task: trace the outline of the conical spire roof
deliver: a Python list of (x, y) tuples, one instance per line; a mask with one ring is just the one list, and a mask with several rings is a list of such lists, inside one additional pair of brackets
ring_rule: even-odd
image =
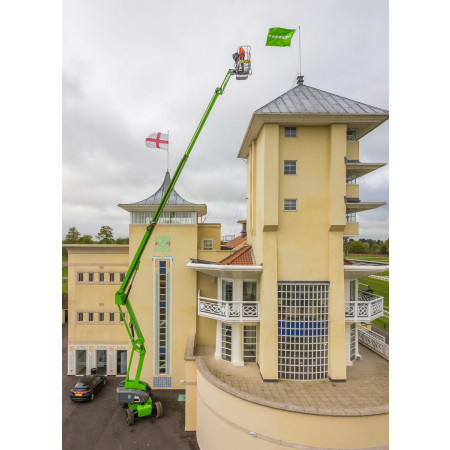
[[(169, 185), (171, 178), (169, 171), (167, 171), (163, 182), (161, 186), (154, 194), (147, 198), (143, 200), (133, 203), (127, 205), (159, 205)], [(174, 188), (166, 204), (167, 205), (195, 205), (195, 203), (190, 202), (186, 200), (177, 193)]]

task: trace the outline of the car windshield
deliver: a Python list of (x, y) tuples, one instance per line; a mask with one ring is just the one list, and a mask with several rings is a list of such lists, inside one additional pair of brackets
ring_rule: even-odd
[(74, 388), (77, 389), (84, 389), (88, 387), (87, 385), (81, 382), (77, 382)]

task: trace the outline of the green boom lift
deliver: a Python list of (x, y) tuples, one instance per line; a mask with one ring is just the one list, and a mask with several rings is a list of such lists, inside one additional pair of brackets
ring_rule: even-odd
[[(235, 75), (237, 80), (246, 80), (251, 73), (251, 46), (239, 46), (237, 52), (233, 54), (235, 65), (233, 69), (229, 69), (220, 87), (216, 88), (211, 100), (185, 152), (178, 165), (159, 205), (150, 222), (122, 283), (115, 295), (115, 302), (118, 307), (132, 345), (132, 350), (125, 380), (119, 384), (116, 393), (116, 400), (126, 409), (126, 420), (128, 425), (132, 425), (137, 417), (149, 416), (156, 408), (156, 418), (162, 417), (162, 406), (160, 402), (152, 402), (152, 389), (148, 383), (140, 381), (140, 377), (146, 351), (144, 344), (145, 340), (130, 302), (129, 297), (133, 282), (139, 267), (141, 258), (167, 202), (186, 163), (193, 147), (219, 95), (223, 94), (231, 76)], [(139, 354), (139, 361), (134, 379), (130, 378), (132, 360), (135, 352)], [(129, 323), (126, 322), (123, 310), (125, 306), (129, 316)]]

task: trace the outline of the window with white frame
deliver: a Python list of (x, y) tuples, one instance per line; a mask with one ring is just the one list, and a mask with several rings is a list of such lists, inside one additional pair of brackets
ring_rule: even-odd
[(244, 362), (251, 363), (257, 363), (257, 334), (256, 325), (244, 325), (243, 334), (243, 356)]
[(297, 135), (297, 128), (295, 127), (284, 127), (284, 137), (296, 137)]
[(346, 213), (346, 222), (356, 222), (356, 211), (354, 210), (347, 210)]
[(170, 375), (170, 356), (169, 352), (170, 348), (170, 303), (171, 299), (169, 285), (169, 279), (171, 271), (171, 260), (157, 260), (155, 264), (156, 276), (156, 289), (155, 293), (156, 299), (156, 316), (157, 324), (155, 344), (156, 348), (156, 369), (157, 375)]
[(233, 301), (233, 281), (231, 280), (222, 280), (222, 300), (231, 301)]
[(350, 283), (350, 301), (355, 301), (356, 299), (356, 282), (355, 280), (351, 280)]
[(293, 175), (297, 174), (297, 161), (293, 160), (285, 160), (284, 163), (284, 174), (287, 175)]
[(99, 273), (99, 282), (104, 282), (104, 273)]
[(284, 199), (284, 211), (296, 211), (297, 209), (297, 199)]
[(120, 282), (123, 282), (125, 277), (125, 273), (120, 273)]
[[(161, 213), (158, 223), (161, 224), (192, 224), (196, 223), (196, 211), (166, 211)], [(152, 218), (153, 218), (154, 212), (138, 211), (140, 212), (131, 212), (131, 224), (149, 224)]]
[(313, 380), (326, 379), (328, 375), (328, 313), (329, 283), (303, 282), (278, 282), (278, 375), (280, 379), (293, 380)]
[(213, 250), (213, 239), (203, 239), (203, 250)]
[(79, 322), (83, 322), (84, 320), (84, 313), (82, 312), (78, 312), (77, 315), (77, 321)]
[(78, 274), (78, 282), (83, 282), (84, 280), (84, 273), (80, 272)]
[(243, 281), (243, 301), (246, 302), (252, 301), (256, 301), (257, 291), (257, 282), (255, 281)]
[(94, 320), (94, 313), (90, 312), (89, 314), (88, 312), (88, 320), (89, 322), (93, 322)]
[(222, 337), (221, 356), (222, 360), (229, 361), (231, 362), (232, 346), (232, 326), (228, 324), (224, 323), (222, 323)]
[(99, 314), (99, 322), (104, 322), (104, 314), (105, 313), (101, 312)]
[(110, 282), (114, 282), (115, 278), (115, 274), (114, 273), (110, 273), (109, 276), (109, 278)]
[(94, 280), (94, 275), (93, 273), (89, 273), (88, 276), (88, 278), (89, 282), (93, 282)]
[(110, 322), (114, 322), (115, 320), (115, 313), (109, 313), (109, 320)]

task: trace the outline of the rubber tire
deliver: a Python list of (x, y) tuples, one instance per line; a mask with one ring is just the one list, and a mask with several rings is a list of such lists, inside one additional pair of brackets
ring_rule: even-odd
[(133, 425), (135, 421), (134, 417), (134, 413), (133, 410), (129, 409), (127, 409), (126, 412), (126, 421), (128, 426), (129, 426)]
[(103, 382), (103, 386), (107, 385), (106, 384), (106, 379), (104, 379)]
[(151, 387), (147, 385), (146, 391), (149, 395), (150, 398), (153, 399), (153, 392)]
[(93, 401), (95, 397), (95, 395), (96, 394), (92, 393), (91, 392), (90, 401)]
[(158, 419), (162, 417), (163, 413), (163, 408), (161, 402), (156, 402), (154, 403), (156, 410), (156, 418)]

